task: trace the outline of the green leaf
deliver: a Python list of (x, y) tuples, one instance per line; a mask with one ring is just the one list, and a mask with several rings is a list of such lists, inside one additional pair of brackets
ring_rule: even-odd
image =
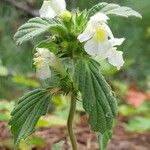
[(83, 102), (83, 106), (85, 110), (88, 114), (89, 116), (89, 120), (92, 130), (103, 133), (107, 130), (112, 128), (113, 120), (117, 113), (117, 102), (110, 87), (102, 75), (99, 71), (99, 65), (98, 63), (91, 59), (81, 59), (83, 60), (78, 60), (75, 67), (75, 79), (80, 91), (82, 95)]
[(16, 146), (17, 146), (21, 139), (24, 139), (31, 134), (34, 130), (36, 124), (40, 117), (46, 113), (50, 102), (50, 95), (49, 95), (47, 90), (43, 89), (37, 89), (33, 91), (28, 93), (19, 100), (18, 103), (14, 109), (11, 113), (11, 117), (12, 116), (9, 122), (10, 127), (11, 125), (11, 130), (14, 136), (15, 147)]
[(56, 21), (52, 20), (54, 19), (43, 18), (38, 17), (31, 19), (26, 23), (21, 26), (18, 30), (14, 36), (14, 40), (15, 39), (17, 44), (22, 44), (22, 43), (30, 40), (37, 36), (42, 34), (43, 33), (44, 33), (50, 29), (52, 27), (56, 25), (57, 25)]
[(108, 3), (104, 2), (100, 2), (102, 3), (99, 3), (95, 5), (90, 9), (88, 11), (88, 16), (90, 17), (94, 15), (98, 12), (103, 8), (106, 6), (107, 6)]
[(109, 141), (112, 137), (112, 132), (109, 130), (108, 130), (103, 134), (99, 134), (99, 144), (100, 150), (105, 150)]
[(57, 52), (59, 48), (58, 44), (55, 43), (51, 37), (47, 39), (42, 41), (35, 46), (33, 50), (33, 54), (34, 52), (35, 54), (36, 48), (46, 48), (50, 50), (51, 52), (56, 53)]
[(117, 4), (109, 3), (110, 4), (103, 2), (101, 3), (100, 3), (94, 6), (88, 11), (88, 15), (89, 17), (92, 16), (98, 12), (102, 12), (106, 14), (107, 15), (115, 15), (124, 17), (128, 17), (132, 16), (135, 17), (142, 18), (141, 14), (140, 14), (136, 11), (129, 7), (121, 6)]

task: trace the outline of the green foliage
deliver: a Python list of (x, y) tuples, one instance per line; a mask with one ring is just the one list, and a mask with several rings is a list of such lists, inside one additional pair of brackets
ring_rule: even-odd
[(117, 4), (109, 3), (110, 4), (103, 2), (101, 3), (100, 3), (94, 6), (90, 9), (88, 13), (89, 13), (89, 16), (92, 16), (96, 13), (100, 11), (101, 12), (105, 13), (107, 15), (115, 15), (124, 17), (128, 17), (132, 16), (140, 18), (142, 18), (142, 17), (139, 13), (128, 7), (121, 6)]
[(13, 102), (4, 101), (0, 101), (0, 121), (8, 121), (10, 118), (10, 113), (14, 107), (14, 102), (12, 101)]
[(54, 145), (54, 146), (52, 150), (60, 150), (62, 147), (64, 142), (62, 141), (58, 143)]
[(149, 106), (150, 108), (150, 102), (148, 101), (146, 101), (146, 102), (142, 104), (142, 105), (135, 109), (136, 108), (131, 106), (125, 105), (126, 104), (120, 106), (119, 109), (119, 113), (124, 116), (127, 117), (128, 117), (128, 121), (129, 122), (125, 123), (125, 129), (129, 132), (143, 132), (150, 131), (150, 111)]
[[(89, 59), (76, 60), (83, 56), (87, 57), (86, 52), (82, 51), (82, 47), (77, 40), (77, 36), (85, 29), (87, 21), (86, 11), (81, 12), (77, 11), (78, 12), (73, 12), (71, 22), (66, 22), (61, 18), (52, 19), (42, 18), (37, 17), (30, 20), (19, 28), (14, 38), (18, 44), (31, 40), (35, 37), (47, 32), (47, 31), (51, 31), (49, 35), (53, 34), (52, 38), (41, 42), (37, 47), (48, 48), (52, 52), (54, 52), (62, 61), (63, 65), (65, 65), (68, 74), (64, 78), (60, 77), (55, 71), (54, 77), (55, 76), (59, 78), (57, 84), (61, 88), (61, 92), (69, 93), (70, 91), (77, 90), (70, 76), (73, 74), (73, 66), (70, 62), (70, 58), (74, 58), (77, 62), (75, 70), (75, 77), (80, 91), (82, 95), (83, 103), (84, 108), (89, 115), (89, 121), (92, 129), (102, 133), (101, 144), (101, 148), (104, 149), (110, 137), (110, 133), (108, 130), (112, 128), (113, 120), (116, 115), (117, 103), (115, 98), (111, 89), (99, 71), (99, 64), (94, 61)], [(48, 91), (43, 89), (39, 89), (27, 94), (26, 96), (21, 98), (18, 104), (12, 113), (12, 118), (10, 121), (11, 128), (15, 138), (16, 146), (20, 140), (25, 138), (32, 133), (37, 122), (41, 115), (45, 113), (50, 102)], [(134, 16), (141, 18), (140, 14), (128, 7), (123, 7), (117, 4), (110, 4), (103, 2), (105, 3), (100, 3), (89, 10), (88, 17), (100, 11), (105, 13), (109, 15), (117, 15), (125, 17)], [(19, 83), (24, 84), (28, 86), (38, 86), (38, 83), (30, 81), (25, 78), (18, 77), (12, 79)], [(111, 70), (108, 68), (105, 73), (112, 75), (116, 74), (116, 70)], [(50, 123), (46, 120), (42, 120), (39, 124)], [(64, 58), (69, 59), (68, 64), (64, 64)], [(22, 65), (18, 63), (21, 67), (28, 65), (26, 64)], [(2, 46), (4, 41), (0, 41)], [(12, 46), (15, 50), (12, 43), (11, 49), (12, 51)], [(9, 37), (6, 41), (10, 41)], [(55, 122), (59, 122), (56, 118)], [(6, 61), (3, 56), (3, 61)], [(45, 83), (48, 85), (50, 84), (47, 82)], [(54, 78), (51, 78), (52, 82)], [(83, 4), (83, 0), (81, 3)], [(5, 49), (5, 47), (1, 49)], [(120, 84), (118, 84), (121, 88)]]
[(1, 58), (0, 60), (0, 76), (7, 76), (8, 75), (8, 71), (7, 68), (2, 65)]
[(100, 2), (102, 3), (99, 3), (95, 5), (90, 9), (89, 8), (88, 15), (89, 17), (93, 16), (95, 14), (101, 10), (101, 9), (107, 5), (108, 4), (104, 2)]
[[(31, 136), (25, 140), (22, 140), (19, 145), (18, 148), (20, 150), (33, 150), (35, 147), (42, 148), (46, 145), (46, 143), (43, 138), (39, 137), (34, 135), (35, 136)], [(6, 149), (13, 149), (14, 145), (13, 143), (13, 139), (7, 139), (3, 141), (2, 146)]]
[(56, 50), (55, 46), (56, 46), (55, 42), (54, 44), (52, 38), (51, 37), (47, 39), (42, 41), (35, 46), (33, 50), (33, 54), (34, 52), (35, 54), (36, 48), (46, 48), (52, 51), (52, 52)]
[(6, 67), (2, 66), (0, 66), (0, 76), (7, 76), (8, 75), (8, 71)]
[[(65, 115), (63, 119), (60, 115), (61, 114), (56, 114), (58, 112), (55, 112), (55, 114), (44, 117), (40, 118), (40, 120), (38, 122), (36, 127), (38, 128), (49, 127), (61, 126), (65, 126), (66, 124), (66, 119), (67, 115)], [(63, 113), (61, 109), (61, 111), (64, 115), (64, 111)], [(67, 113), (65, 114), (68, 114), (68, 110)]]
[(150, 102), (149, 101), (145, 101), (147, 102), (144, 102), (141, 106), (136, 109), (134, 109), (136, 108), (128, 105), (122, 104), (124, 105), (120, 105), (119, 109), (119, 113), (124, 116), (129, 117), (135, 116), (136, 114), (136, 116), (139, 115), (146, 116), (150, 116), (149, 113), (150, 115), (150, 108), (149, 110), (150, 106)]
[(16, 75), (12, 77), (12, 79), (15, 83), (22, 84), (26, 86), (27, 86), (31, 87), (36, 88), (40, 86), (38, 82), (34, 79), (30, 79), (25, 77), (21, 75)]
[(26, 23), (20, 27), (14, 37), (14, 40), (15, 38), (17, 44), (22, 44), (22, 43), (32, 39), (37, 36), (40, 35), (45, 32), (49, 30), (51, 27), (56, 25), (56, 23), (53, 19), (43, 18), (38, 17), (31, 19)]
[(112, 92), (110, 87), (103, 77), (99, 71), (99, 67), (98, 63), (91, 59), (82, 59), (77, 62), (75, 69), (75, 79), (79, 87), (79, 89), (82, 95), (83, 102), (83, 106), (86, 111), (89, 115), (89, 120), (92, 130), (103, 133), (107, 130), (112, 128), (113, 119), (116, 115), (117, 111), (117, 102)]
[(32, 133), (37, 122), (41, 116), (45, 114), (48, 108), (50, 101), (50, 96), (48, 92), (48, 90), (42, 89), (37, 89), (33, 91), (28, 93), (19, 100), (17, 105), (12, 112), (11, 115), (12, 116), (10, 122), (9, 120), (9, 124), (11, 127), (12, 132), (14, 136), (15, 145), (17, 146), (21, 139), (24, 139)]
[(130, 132), (139, 132), (150, 131), (150, 116), (149, 118), (147, 117), (135, 117), (130, 119), (129, 118), (129, 122), (125, 127), (125, 129)]
[(105, 150), (109, 141), (112, 137), (112, 131), (108, 130), (106, 131), (104, 132), (106, 133), (100, 134), (99, 135), (99, 144), (100, 150)]
[(36, 136), (31, 136), (25, 140), (22, 140), (19, 145), (19, 150), (33, 150), (35, 147), (42, 148), (46, 145), (46, 143), (44, 139), (40, 137)]
[(73, 15), (72, 18), (73, 24), (71, 29), (74, 34), (74, 35), (78, 36), (78, 34), (82, 32), (86, 26), (87, 20), (87, 11), (85, 10), (81, 12), (78, 10), (76, 10)]

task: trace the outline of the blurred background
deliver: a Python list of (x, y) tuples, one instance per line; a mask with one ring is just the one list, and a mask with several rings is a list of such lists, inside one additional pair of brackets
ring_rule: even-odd
[[(119, 72), (117, 70), (106, 62), (101, 62), (101, 70), (116, 93), (119, 104), (119, 114), (115, 126), (113, 138), (108, 147), (109, 150), (150, 150), (150, 66), (150, 0), (103, 0), (106, 2), (112, 2), (131, 7), (141, 13), (143, 17), (142, 20), (133, 18), (127, 19), (119, 17), (114, 17), (108, 22), (116, 38), (117, 37), (125, 37), (126, 39), (125, 43), (118, 49), (124, 52), (125, 65)], [(35, 78), (35, 72), (32, 66), (32, 52), (35, 42), (31, 41), (21, 46), (16, 46), (13, 36), (19, 26), (38, 14), (38, 10), (42, 4), (42, 0), (0, 0), (0, 150), (13, 150), (13, 141), (8, 124), (7, 123), (10, 117), (10, 112), (13, 108), (19, 97), (26, 92), (40, 86), (40, 83)], [(55, 97), (53, 100), (54, 105), (51, 107), (48, 115), (41, 118), (37, 125), (37, 131), (25, 141), (22, 141), (19, 147), (20, 150), (51, 150), (52, 145), (62, 140), (65, 140), (64, 148), (69, 149), (69, 144), (66, 129), (65, 127), (68, 110), (68, 105), (67, 98), (63, 97)], [(98, 146), (96, 142), (96, 135), (89, 130), (86, 116), (79, 101), (79, 104), (75, 120), (75, 131), (78, 141), (79, 149), (84, 150), (97, 150)], [(87, 9), (102, 0), (67, 0), (67, 5), (69, 10), (77, 7), (81, 10), (85, 8)]]

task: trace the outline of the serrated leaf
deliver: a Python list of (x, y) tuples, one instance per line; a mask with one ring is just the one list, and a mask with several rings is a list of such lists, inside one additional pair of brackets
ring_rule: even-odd
[(99, 64), (93, 60), (91, 59), (81, 59), (83, 60), (78, 60), (77, 64), (76, 62), (75, 73), (75, 79), (82, 95), (83, 102), (83, 106), (86, 112), (88, 113), (89, 117), (89, 121), (92, 130), (103, 133), (107, 130), (112, 128), (113, 119), (116, 115), (117, 111), (117, 103), (115, 98), (110, 87), (102, 75), (99, 71)]
[(92, 16), (98, 12), (102, 12), (106, 14), (107, 15), (115, 15), (125, 17), (131, 17), (131, 16), (135, 17), (142, 18), (141, 14), (129, 7), (121, 6), (117, 4), (109, 3), (110, 4), (103, 2), (101, 3), (100, 3), (94, 6), (88, 11), (88, 15), (89, 17)]
[(28, 41), (41, 34), (49, 30), (49, 29), (57, 24), (56, 21), (52, 20), (54, 19), (43, 18), (38, 17), (31, 19), (26, 23), (24, 24), (19, 28), (14, 36), (14, 40), (15, 39), (17, 44), (22, 44), (24, 42)]
[(11, 130), (14, 136), (15, 147), (16, 146), (17, 146), (21, 139), (24, 139), (31, 134), (34, 130), (36, 124), (40, 117), (46, 113), (50, 102), (50, 95), (49, 95), (47, 90), (43, 89), (37, 89), (33, 91), (28, 93), (19, 100), (18, 103), (14, 109), (11, 113), (11, 117), (12, 116), (9, 122), (10, 127), (11, 125)]
[(108, 3), (104, 2), (100, 2), (102, 3), (99, 3), (95, 5), (90, 9), (88, 11), (88, 16), (90, 17), (97, 13), (98, 12), (103, 8), (106, 6), (107, 6)]
[(112, 137), (112, 132), (109, 130), (108, 130), (103, 134), (99, 134), (99, 142), (98, 140), (99, 144), (100, 150), (105, 150), (109, 141)]

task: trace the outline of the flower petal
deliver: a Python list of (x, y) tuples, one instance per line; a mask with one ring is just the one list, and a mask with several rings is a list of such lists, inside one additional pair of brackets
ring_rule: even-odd
[(90, 26), (86, 26), (88, 27), (84, 30), (84, 32), (79, 35), (77, 39), (81, 42), (81, 43), (86, 41), (90, 39), (91, 37), (92, 39), (93, 33), (94, 35), (92, 28)]
[(53, 8), (51, 6), (51, 2), (47, 0), (44, 0), (44, 1), (42, 5), (40, 10), (39, 11), (40, 17), (46, 17), (53, 18), (57, 15)]
[(114, 66), (117, 67), (118, 70), (122, 67), (124, 63), (123, 56), (122, 57), (123, 53), (124, 52), (118, 51), (114, 48), (111, 50), (110, 51), (108, 58), (108, 62)]
[(114, 38), (113, 34), (109, 26), (105, 23), (103, 23), (102, 26), (106, 31), (109, 37), (112, 39)]
[(112, 48), (111, 45), (111, 44), (108, 40), (102, 43), (100, 43), (96, 42), (92, 37), (92, 39), (86, 42), (84, 48), (87, 53), (92, 56), (97, 56), (102, 59), (104, 59), (108, 57), (108, 53), (111, 48)]
[(51, 4), (51, 6), (56, 13), (58, 15), (62, 13), (62, 12), (66, 10), (66, 4), (65, 0), (50, 0)]
[(90, 55), (92, 56), (96, 56), (98, 53), (98, 43), (96, 42), (92, 39), (88, 41), (87, 41), (84, 46), (85, 51)]
[(65, 0), (44, 0), (44, 1), (40, 10), (39, 11), (40, 17), (46, 17), (53, 18), (61, 13), (66, 10), (66, 5)]
[(37, 67), (36, 70), (36, 77), (40, 79), (44, 80), (51, 77), (51, 72), (49, 67), (48, 64), (44, 64), (46, 65), (42, 65), (41, 67)]
[(125, 38), (113, 38), (111, 39), (110, 40), (111, 44), (114, 46), (119, 46), (124, 42)]
[(110, 44), (109, 40), (104, 41), (106, 42), (100, 43), (99, 43), (98, 47), (98, 51), (97, 55), (98, 55), (100, 59), (104, 59), (108, 57), (109, 53), (109, 51), (112, 47), (111, 42)]
[(90, 23), (94, 25), (95, 25), (95, 23), (99, 22), (103, 22), (107, 23), (107, 20), (109, 20), (109, 17), (105, 14), (101, 12), (96, 13), (95, 15), (90, 18)]
[(47, 57), (51, 57), (52, 53), (46, 48), (36, 48), (37, 53), (36, 51), (35, 56), (38, 57), (38, 56), (46, 58)]

